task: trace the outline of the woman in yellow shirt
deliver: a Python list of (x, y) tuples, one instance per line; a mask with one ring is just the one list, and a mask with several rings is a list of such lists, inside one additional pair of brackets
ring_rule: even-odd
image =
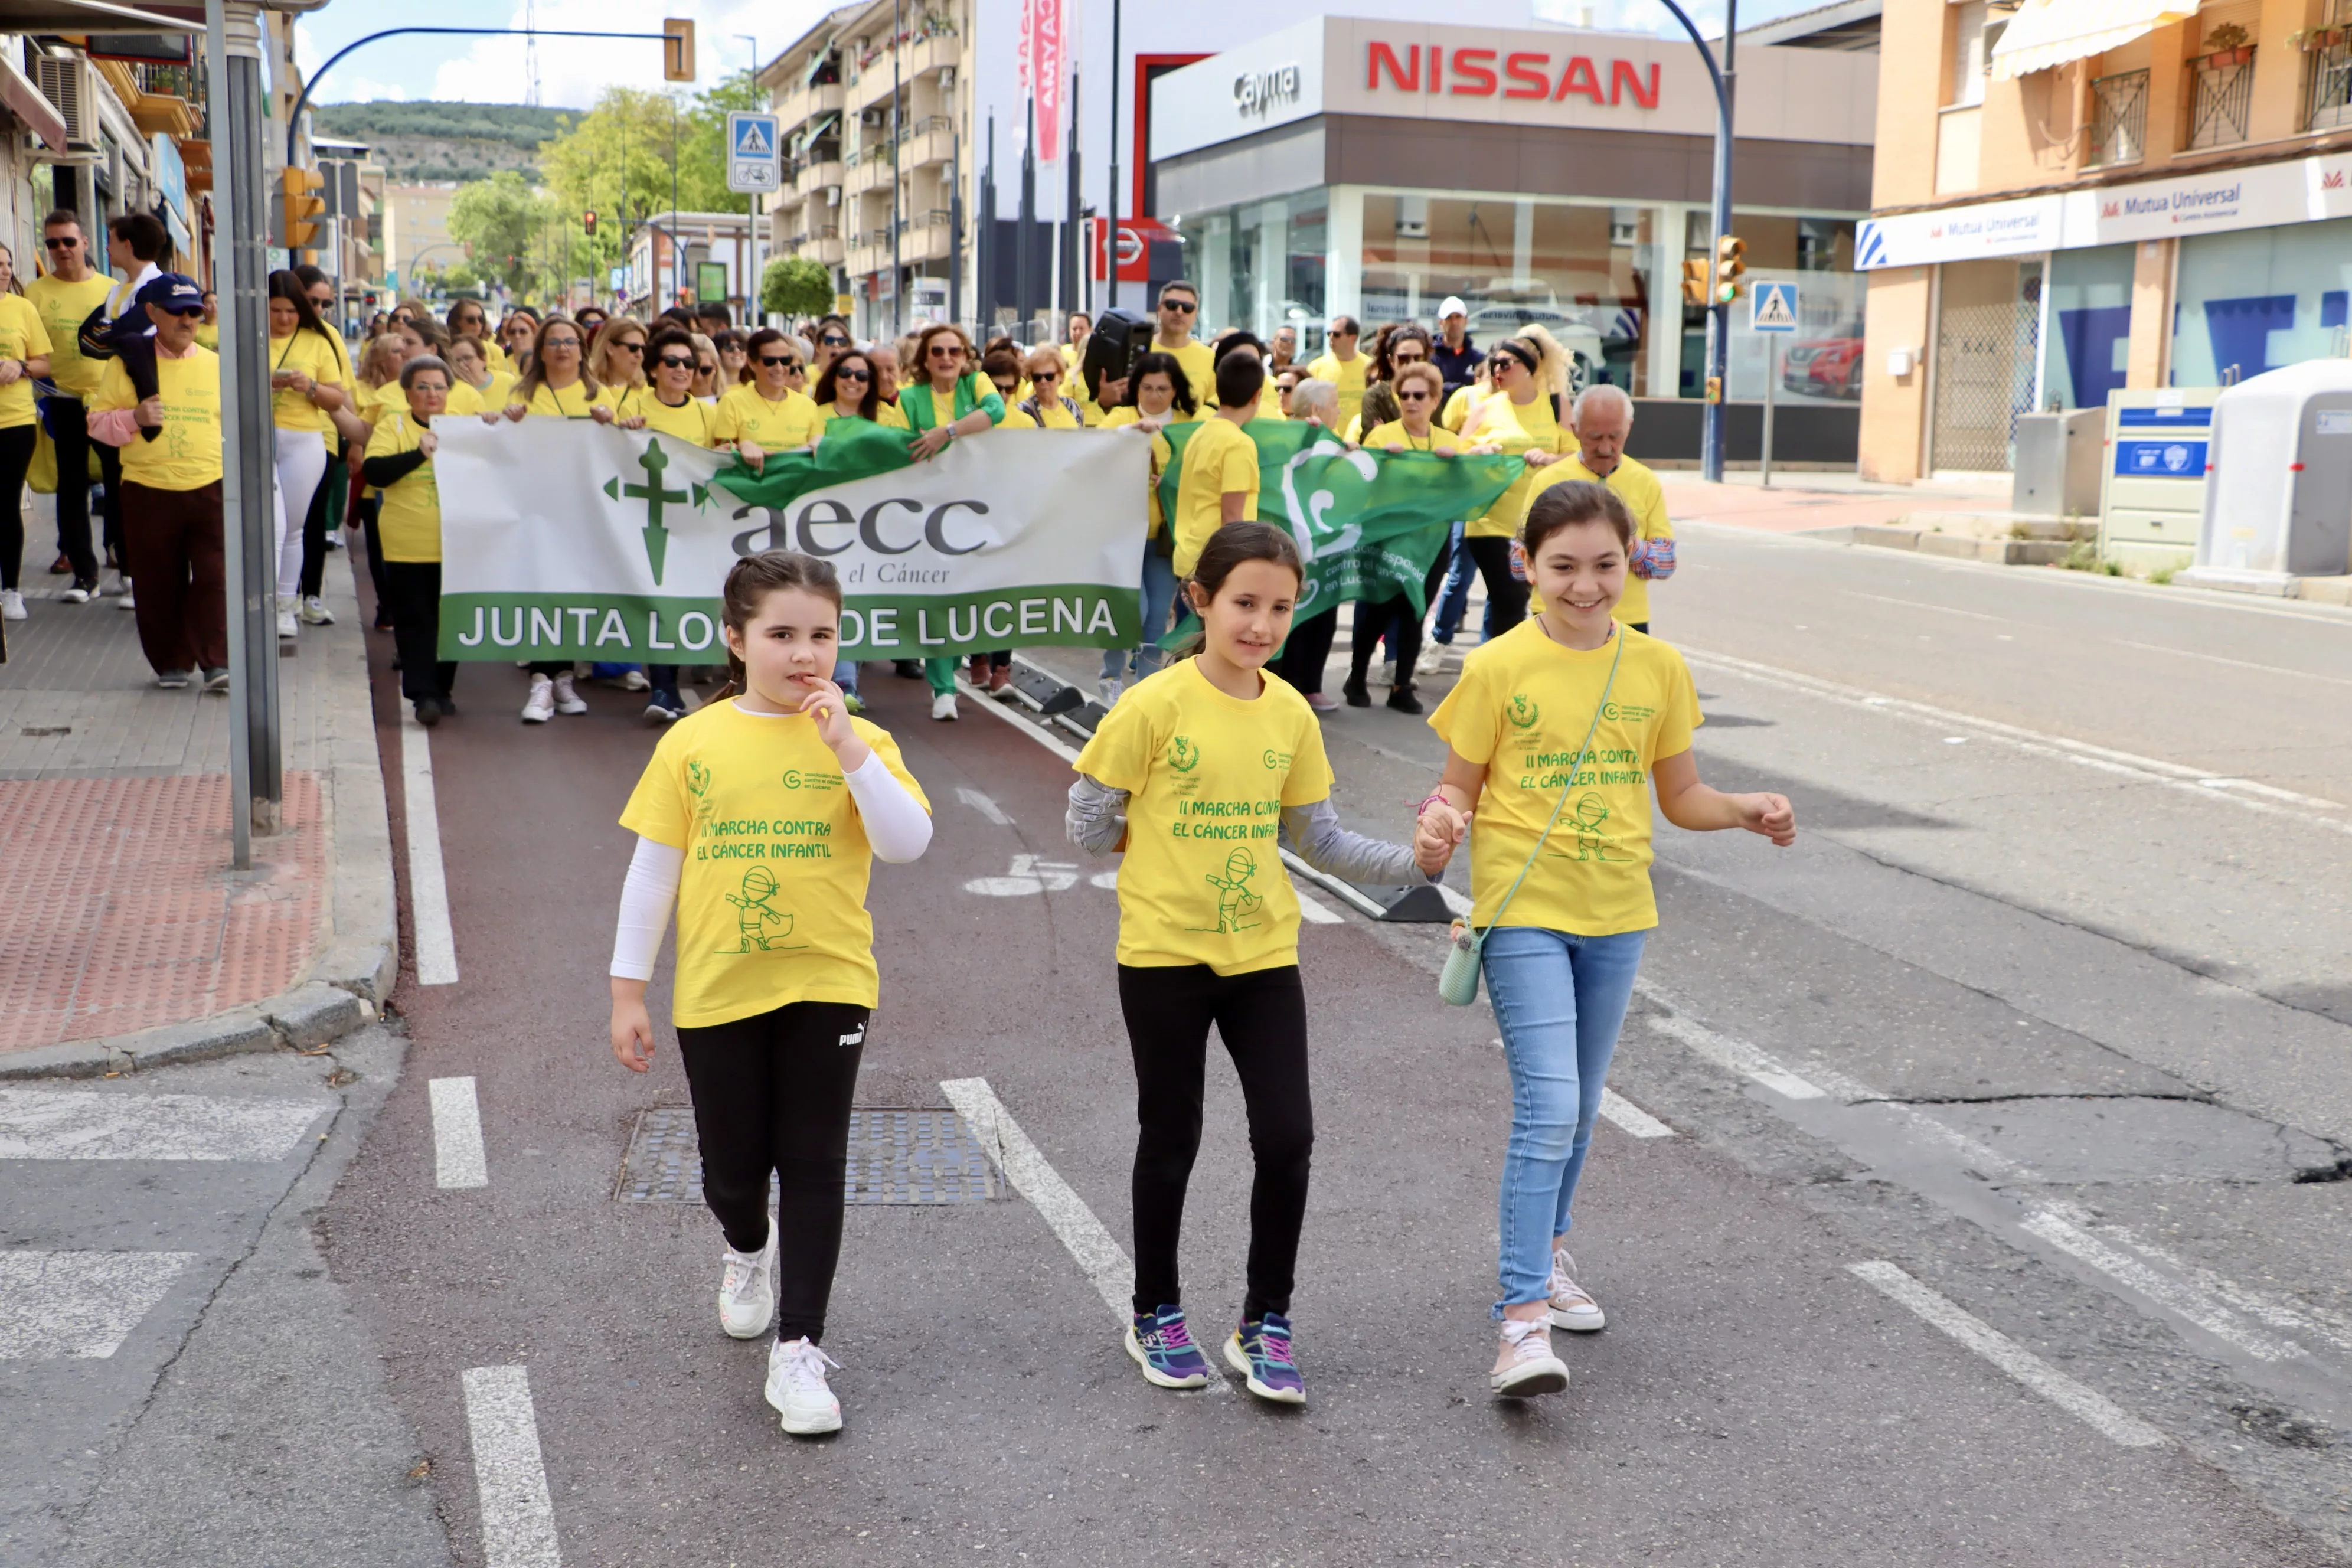
[(268, 356), (275, 444), (276, 490), (277, 629), (280, 638), (296, 637), (298, 605), (304, 621), (320, 626), (332, 621), (318, 595), (299, 598), (304, 559), (304, 524), (324, 479), (329, 460), (328, 435), (334, 427), (332, 416), (348, 400), (341, 346), (319, 317), (301, 279), (291, 270), (278, 269), (268, 277)]
[(826, 423), (842, 418), (856, 418), (902, 430), (908, 428), (906, 418), (896, 405), (882, 397), (878, 384), (880, 377), (868, 354), (863, 350), (851, 350), (835, 356), (820, 375), (814, 396)]
[(492, 368), (488, 356), (489, 345), (477, 336), (467, 335), (454, 338), (445, 357), (454, 374), (446, 411), (456, 416), (475, 416), (502, 408), (510, 396), (516, 379), (511, 373)]
[[(446, 329), (452, 340), (470, 336), (481, 342), (487, 366), (494, 372), (509, 368), (506, 354), (488, 327), (486, 311), (479, 300), (459, 300), (449, 308), (446, 318)], [(454, 382), (450, 391), (456, 392)]]
[(1550, 1329), (1597, 1331), (1607, 1322), (1569, 1254), (1571, 1206), (1647, 936), (1659, 922), (1651, 882), (1653, 790), (1659, 813), (1685, 831), (1745, 828), (1785, 847), (1797, 835), (1792, 807), (1780, 794), (1723, 795), (1700, 782), (1690, 742), (1701, 718), (1690, 670), (1676, 649), (1615, 622), (1634, 525), (1622, 500), (1602, 485), (1576, 480), (1548, 489), (1529, 509), (1520, 542), (1544, 604), (1538, 615), (1472, 652), (1457, 684), (1428, 722), (1448, 746), (1442, 776), (1417, 813), (1414, 861), (1423, 876), (1442, 876), (1475, 811), (1477, 827), (1471, 851), (1474, 910), (1456, 940), (1484, 972), (1510, 1077), (1512, 1121), (1500, 1185), (1498, 1348), (1487, 1387), (1508, 1399), (1565, 1389), (1569, 1369), (1550, 1350)]
[(745, 348), (751, 379), (723, 393), (718, 403), (717, 438), (721, 445), (731, 445), (755, 473), (761, 470), (767, 453), (805, 449), (814, 442), (824, 423), (813, 400), (789, 384), (800, 360), (781, 330), (770, 327), (754, 331)]
[(1041, 427), (1038, 419), (1019, 402), (1020, 388), (1025, 384), (1021, 357), (1015, 352), (1000, 349), (984, 353), (982, 363), (982, 373), (995, 389), (1003, 405), (1003, 412), (997, 422), (997, 428), (1034, 430)]
[[(38, 440), (32, 384), (50, 375), (51, 341), (36, 308), (14, 288), (12, 260), (0, 263), (0, 275), (7, 276), (6, 292), (0, 292), (0, 619), (17, 621), (26, 618), (20, 585), (24, 536), (22, 500), (26, 478)], [(89, 591), (76, 584), (84, 603)]]
[(585, 366), (583, 355), (588, 336), (575, 321), (562, 314), (551, 314), (540, 326), (530, 350), (529, 365), (510, 395), (511, 400), (499, 413), (515, 423), (530, 416), (610, 421), (612, 395)]
[(1510, 542), (1524, 519), (1536, 468), (1546, 466), (1574, 445), (1561, 421), (1561, 393), (1565, 386), (1567, 354), (1541, 327), (1531, 327), (1522, 335), (1497, 342), (1486, 356), (1495, 390), (1465, 423), (1464, 435), (1476, 443), (1527, 458), (1528, 471), (1480, 517), (1467, 523), (1465, 543), (1485, 584), (1488, 606), (1485, 639), (1496, 638), (1525, 619), (1529, 588), (1511, 570)]
[(1064, 383), (1069, 374), (1059, 349), (1045, 347), (1032, 351), (1023, 364), (1032, 392), (1019, 405), (1039, 427), (1050, 429), (1076, 429), (1084, 427), (1087, 422), (1083, 406), (1076, 399), (1064, 395)]
[(649, 378), (646, 363), (648, 336), (645, 324), (625, 315), (609, 318), (593, 334), (586, 360), (598, 384), (611, 391), (614, 416), (624, 421), (636, 415), (646, 396)]
[[(692, 334), (672, 324), (654, 332), (647, 346), (651, 384), (638, 390), (617, 422), (626, 429), (646, 429), (705, 450), (716, 447), (716, 412), (712, 405), (692, 395), (698, 357)], [(679, 686), (679, 665), (648, 663), (644, 671), (650, 688), (645, 716), (659, 725), (673, 722), (686, 716)], [(636, 327), (626, 318), (614, 318), (607, 331), (615, 323)]]
[(457, 710), (451, 695), (457, 664), (439, 658), (438, 619), (441, 587), (441, 514), (433, 461), (439, 439), (431, 421), (445, 415), (454, 375), (438, 358), (419, 355), (404, 363), (395, 383), (405, 405), (385, 397), (365, 449), (361, 476), (379, 492), (373, 545), (383, 560), (385, 589), (392, 615), (404, 696), (412, 701), (418, 723), (430, 727)]
[(1137, 647), (1105, 649), (1098, 682), (1098, 703), (1107, 711), (1118, 702), (1131, 666), (1138, 682), (1158, 671), (1167, 658), (1158, 640), (1167, 628), (1178, 583), (1172, 562), (1172, 534), (1166, 525), (1160, 492), (1160, 482), (1174, 454), (1162, 432), (1170, 423), (1190, 419), (1195, 411), (1190, 381), (1178, 359), (1154, 350), (1139, 357), (1128, 380), (1129, 401), (1106, 411), (1100, 427), (1109, 429), (1132, 427), (1149, 436), (1151, 443), (1147, 530), (1141, 558), (1142, 643)]

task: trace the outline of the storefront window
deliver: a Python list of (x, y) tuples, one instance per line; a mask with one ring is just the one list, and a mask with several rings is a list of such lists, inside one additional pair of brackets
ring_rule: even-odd
[[(1727, 397), (1733, 401), (1761, 401), (1777, 359), (1779, 377), (1772, 393), (1777, 402), (1858, 404), (1862, 388), (1864, 278), (1853, 269), (1855, 223), (1852, 220), (1736, 211), (1734, 233), (1745, 242), (1746, 279), (1751, 288), (1730, 310)], [(1769, 281), (1791, 284), (1797, 289), (1797, 329), (1788, 333), (1758, 333), (1752, 330), (1754, 285)], [(1704, 394), (1705, 311), (1685, 310), (1682, 396), (1700, 396)], [(1701, 258), (1712, 253), (1712, 237), (1706, 215), (1698, 214), (1689, 224), (1688, 253)]]
[(1320, 352), (1327, 298), (1326, 287), (1328, 245), (1328, 204), (1326, 190), (1319, 188), (1181, 218), (1188, 268), (1192, 268), (1202, 291), (1202, 331), (1244, 327), (1265, 340), (1285, 323), (1299, 329), (1302, 351)]
[(2104, 408), (2109, 392), (2126, 384), (2135, 247), (2127, 244), (2055, 252), (2050, 265), (2049, 330), (2043, 343), (2042, 400), (2044, 408)]
[(1643, 349), (1661, 268), (1660, 239), (1666, 215), (1659, 208), (1509, 198), (1472, 200), (1435, 195), (1367, 192), (1363, 199), (1361, 313), (1368, 323), (1411, 319), (1434, 328), (1436, 306), (1447, 295), (1458, 295), (1469, 309), (1469, 333), (1482, 345), (1540, 323), (1568, 349), (1575, 363), (1578, 385), (1607, 381), (1640, 395), (1652, 395)]
[(2232, 233), (2192, 236), (2180, 240), (2171, 362), (2174, 385), (2208, 386), (2247, 378), (2303, 361), (2346, 353), (2348, 300), (2352, 300), (2352, 219), (2337, 219)]

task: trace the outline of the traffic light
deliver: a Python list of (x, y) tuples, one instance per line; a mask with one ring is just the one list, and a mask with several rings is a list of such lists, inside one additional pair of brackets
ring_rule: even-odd
[(1736, 300), (1745, 290), (1744, 241), (1733, 236), (1726, 235), (1717, 239), (1715, 297), (1716, 303), (1727, 306)]
[(695, 37), (696, 24), (692, 19), (668, 18), (663, 22), (664, 44), (664, 80), (671, 82), (693, 82), (696, 79)]
[(597, 215), (593, 209), (583, 212), (583, 234), (588, 237), (593, 237), (596, 231)]
[(284, 231), (282, 240), (289, 249), (312, 248), (318, 234), (318, 217), (323, 211), (322, 177), (317, 171), (289, 165), (283, 170), (282, 200)]
[(1695, 258), (1683, 261), (1681, 282), (1683, 301), (1686, 307), (1704, 308), (1708, 304), (1707, 263), (1704, 258)]
[(1723, 381), (1721, 377), (1708, 376), (1705, 383), (1705, 402), (1711, 404), (1718, 404), (1723, 401), (1722, 395)]

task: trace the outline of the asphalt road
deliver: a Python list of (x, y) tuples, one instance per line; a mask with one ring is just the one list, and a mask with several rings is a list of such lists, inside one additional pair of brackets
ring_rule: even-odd
[[(312, 1562), (1035, 1563), (2330, 1563), (2352, 1560), (2352, 1181), (2351, 1037), (2345, 708), (2352, 621), (1704, 529), (1658, 600), (1656, 630), (1690, 649), (1709, 718), (1696, 748), (1711, 779), (1785, 788), (1808, 832), (1797, 848), (1661, 832), (1661, 914), (1580, 1208), (1580, 1259), (1612, 1327), (1570, 1344), (1571, 1390), (1521, 1411), (1487, 1399), (1496, 1181), (1508, 1100), (1491, 1016), (1434, 998), (1435, 929), (1370, 921), (1310, 888), (1340, 918), (1304, 930), (1319, 1136), (1296, 1315), (1311, 1404), (1285, 1414), (1225, 1385), (1181, 1395), (1147, 1387), (1120, 1352), (1091, 1221), (1124, 1246), (1133, 1091), (1111, 987), (1115, 900), (1062, 839), (1066, 763), (1030, 730), (981, 713), (933, 725), (919, 686), (869, 666), (866, 690), (934, 802), (940, 832), (920, 863), (877, 869), (873, 903), (884, 978), (861, 1105), (940, 1108), (985, 1079), (1013, 1184), (980, 1203), (853, 1205), (828, 1337), (848, 1427), (816, 1445), (782, 1437), (759, 1394), (764, 1352), (717, 1331), (717, 1229), (697, 1204), (615, 1197), (642, 1112), (687, 1103), (669, 1041), (649, 1079), (623, 1073), (604, 1046), (604, 964), (627, 839), (613, 821), (652, 743), (634, 698), (591, 687), (591, 715), (520, 727), (519, 671), (469, 667), (431, 752), (458, 980), (398, 990), (399, 1028), (331, 1128), (365, 1135), (318, 1215), (324, 1311), (339, 1311), (351, 1426), (395, 1439), (312, 1439), (404, 1556), (346, 1557), (321, 1525)], [(1218, 1065), (1187, 1228), (1188, 1301), (1205, 1330), (1237, 1306), (1249, 1163), (1233, 1074)], [(1378, 708), (1328, 721), (1342, 811), (1365, 830), (1401, 835), (1437, 760), (1425, 726)], [(481, 1185), (452, 1187), (451, 1089), (467, 1078), (480, 1114)], [(226, 1537), (255, 1499), (181, 1489), (168, 1505)], [(65, 1247), (91, 1217), (9, 1203), (10, 1232)], [(395, 704), (379, 689), (396, 838), (404, 817)], [(122, 1481), (56, 1483), (113, 1500), (110, 1542), (139, 1516)], [(151, 1433), (240, 1426), (216, 1410), (153, 1424)], [(221, 1342), (252, 1358), (257, 1329), (223, 1321)]]

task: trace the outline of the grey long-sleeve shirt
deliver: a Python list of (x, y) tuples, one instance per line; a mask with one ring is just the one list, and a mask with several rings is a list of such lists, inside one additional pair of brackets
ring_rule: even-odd
[[(1305, 805), (1282, 809), (1278, 842), (1320, 873), (1372, 886), (1397, 886), (1438, 879), (1425, 876), (1414, 864), (1410, 848), (1345, 830), (1328, 798)], [(1129, 791), (1110, 787), (1082, 773), (1069, 789), (1065, 826), (1070, 842), (1094, 856), (1112, 853), (1125, 831)]]

